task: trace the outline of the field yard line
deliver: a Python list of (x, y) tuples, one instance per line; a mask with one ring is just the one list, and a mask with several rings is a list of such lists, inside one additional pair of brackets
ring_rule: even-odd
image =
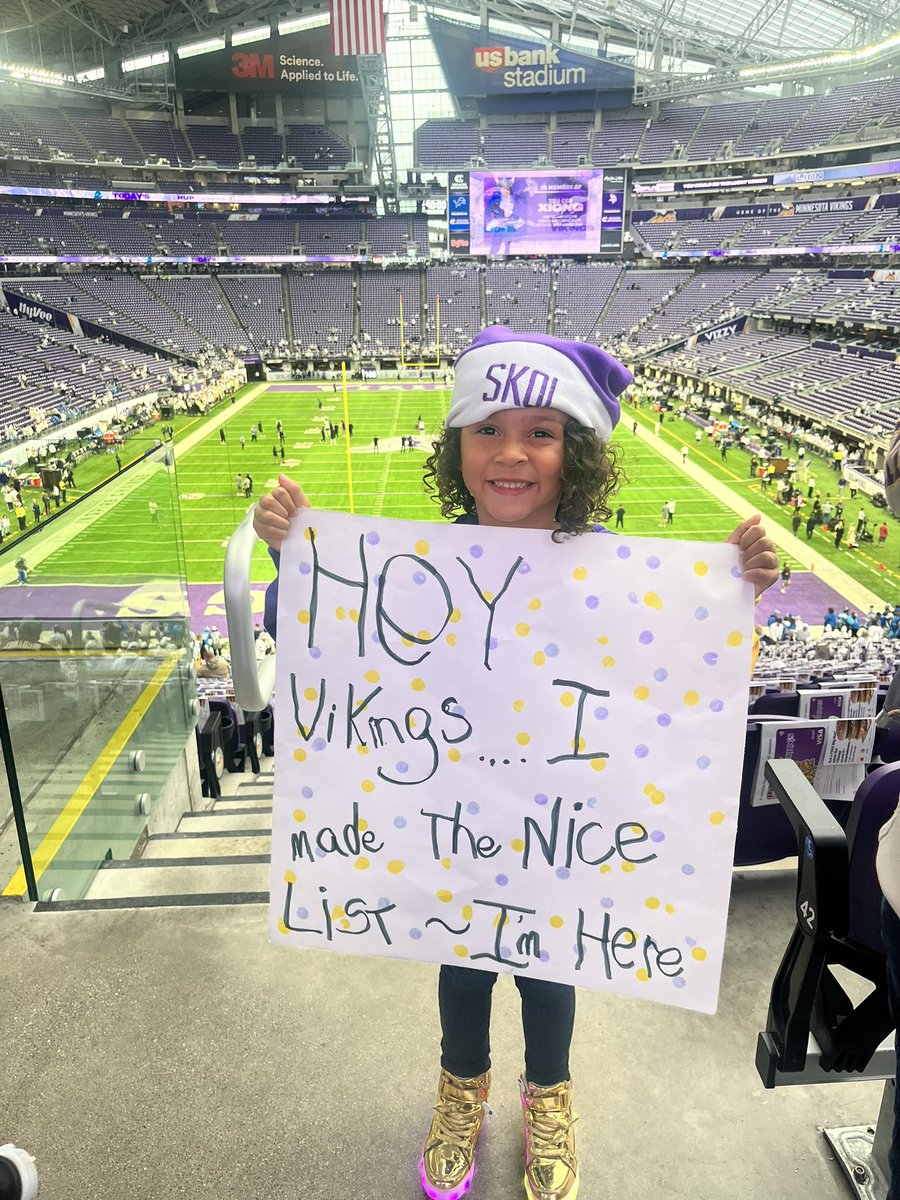
[[(390, 466), (390, 456), (388, 456), (382, 471), (381, 481), (375, 496), (372, 516), (381, 516), (386, 492)], [(401, 402), (401, 395), (398, 389), (395, 393), (395, 400), (393, 416), (392, 429), (395, 430), (399, 419)]]
[(175, 455), (176, 461), (191, 450), (211, 432), (215, 431), (235, 414), (240, 411), (266, 391), (269, 384), (262, 382), (250, 387), (241, 399), (232, 404), (228, 404), (223, 411), (204, 424), (202, 428), (193, 433), (175, 446)]
[[(883, 609), (887, 603), (881, 596), (865, 587), (777, 523), (769, 523), (766, 530), (777, 546), (802, 563), (809, 563), (816, 574), (859, 609), (864, 611), (871, 607)], [(681, 460), (681, 454), (639, 424), (637, 435), (660, 455), (718, 499), (743, 521), (760, 510), (742, 498), (690, 459), (684, 464)]]

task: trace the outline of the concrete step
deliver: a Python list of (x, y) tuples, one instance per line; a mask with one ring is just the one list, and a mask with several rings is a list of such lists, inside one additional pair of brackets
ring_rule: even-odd
[(255, 832), (271, 831), (272, 819), (271, 805), (267, 810), (254, 807), (246, 807), (236, 812), (222, 812), (217, 809), (205, 812), (184, 813), (176, 830), (177, 834), (225, 832), (251, 830)]
[(260, 855), (269, 858), (271, 846), (271, 834), (267, 832), (246, 833), (222, 835), (212, 832), (207, 835), (193, 835), (183, 838), (177, 836), (153, 837), (146, 843), (141, 861), (192, 858), (229, 858), (239, 855)]
[(255, 812), (272, 813), (272, 801), (267, 803), (260, 799), (255, 799), (251, 801), (230, 797), (217, 800), (213, 813), (237, 813), (246, 812), (250, 807)]
[(84, 901), (120, 900), (140, 906), (142, 902), (165, 897), (169, 903), (177, 903), (183, 898), (183, 903), (266, 903), (269, 889), (269, 863), (252, 856), (238, 857), (234, 860), (215, 859), (210, 862), (175, 862), (171, 860), (130, 860), (105, 864), (98, 872)]

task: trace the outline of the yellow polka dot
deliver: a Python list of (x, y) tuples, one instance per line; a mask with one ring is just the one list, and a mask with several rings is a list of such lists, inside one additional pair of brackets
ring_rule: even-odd
[(356, 747), (358, 755), (365, 756), (369, 754), (368, 746), (360, 744)]
[(591, 760), (591, 767), (594, 771), (601, 772), (606, 770), (607, 760), (603, 758), (596, 758)]
[(298, 613), (298, 621), (303, 624), (309, 624), (309, 614), (308, 610), (300, 610)]
[(307, 754), (305, 750), (301, 748), (299, 748), (293, 752), (293, 756), (296, 761), (300, 762), (304, 762), (307, 758)]
[(343, 928), (346, 929), (350, 927), (350, 920), (344, 918), (339, 921), (339, 925)]
[(683, 703), (689, 706), (695, 706), (699, 701), (699, 694), (695, 691), (692, 690), (687, 692), (683, 695)]
[(537, 598), (532, 598), (529, 602), (528, 607), (531, 611), (535, 611), (539, 610), (542, 606), (542, 601)]
[(580, 752), (584, 750), (586, 746), (586, 739), (582, 737), (578, 737), (576, 746), (576, 739), (572, 739), (570, 744), (571, 744), (573, 751)]
[(663, 604), (659, 596), (653, 592), (647, 592), (644, 597), (644, 602), (647, 606), (658, 610), (662, 609)]
[(561, 694), (560, 699), (561, 704), (566, 707), (571, 707), (575, 702), (575, 698), (573, 694), (567, 691)]
[(357, 609), (351, 608), (349, 611), (349, 617), (354, 623), (358, 621), (359, 614)]
[(708, 956), (706, 950), (701, 947), (697, 946), (692, 948), (691, 954), (694, 959), (699, 962), (705, 961)]
[(361, 782), (361, 788), (364, 792), (369, 793), (373, 792), (375, 789), (375, 783), (371, 780), (367, 779)]
[(534, 654), (533, 659), (534, 665), (543, 666), (546, 662), (546, 656), (543, 651), (539, 651)]
[(292, 815), (294, 819), (297, 823), (303, 823), (306, 818), (306, 813), (302, 810), (298, 809), (293, 811)]
[(484, 601), (491, 602), (494, 598), (494, 593), (491, 591), (483, 591), (482, 594)]
[(310, 541), (311, 539), (311, 527), (308, 526), (304, 528), (304, 536), (305, 540)]
[(461, 757), (460, 752), (457, 748), (454, 747), (448, 750), (447, 756), (451, 762), (459, 762)]
[(525, 845), (524, 840), (517, 838), (511, 840), (510, 844), (510, 848), (517, 853), (523, 851)]
[(443, 869), (448, 870), (452, 869), (453, 861), (451, 857), (445, 857), (439, 860), (441, 865)]
[(630, 832), (636, 836), (640, 836), (644, 831), (642, 827), (638, 825), (633, 824), (630, 828)]
[(304, 698), (309, 701), (315, 701), (318, 697), (318, 693), (313, 687), (309, 687), (304, 690)]
[(607, 655), (602, 658), (602, 666), (606, 668), (611, 668), (615, 666), (616, 662), (615, 657)]
[(530, 627), (527, 623), (521, 622), (516, 625), (515, 630), (516, 634), (521, 637), (526, 637), (530, 632)]
[(358, 870), (367, 870), (370, 865), (368, 858), (361, 856), (354, 861), (354, 868)]
[(461, 618), (461, 611), (457, 608), (453, 608), (449, 618), (449, 623), (457, 623)]
[(361, 832), (365, 832), (368, 828), (368, 822), (361, 818), (358, 821), (358, 827)]
[(651, 802), (657, 806), (665, 802), (665, 793), (660, 790), (655, 790), (651, 796)]
[(665, 906), (665, 910), (667, 914), (672, 915), (677, 911), (676, 906), (668, 902)]
[(444, 903), (450, 903), (453, 899), (453, 893), (446, 890), (441, 890), (436, 893), (437, 899)]
[(645, 785), (643, 790), (644, 794), (650, 797), (655, 790), (655, 784), (649, 783)]
[(414, 716), (409, 715), (407, 719), (410, 731), (414, 730), (417, 726), (417, 722)]
[(467, 921), (471, 920), (473, 916), (473, 908), (469, 905), (465, 905), (462, 909), (461, 914), (463, 919)]
[(419, 630), (417, 636), (422, 641), (430, 641), (430, 634), (428, 630)]
[(636, 970), (635, 974), (637, 979), (642, 982), (647, 982), (650, 977), (646, 967), (641, 967)]
[(454, 953), (459, 957), (464, 959), (467, 958), (469, 953), (467, 949), (464, 945), (459, 944), (454, 946)]
[(339, 607), (335, 610), (335, 614), (338, 619), (341, 620), (345, 619), (346, 615), (346, 611), (343, 607)]
[(649, 897), (645, 902), (646, 907), (649, 909), (654, 910), (660, 907), (660, 902), (658, 898), (654, 897)]
[(457, 644), (457, 638), (455, 634), (451, 633), (446, 635), (445, 639), (446, 643), (452, 647)]
[(573, 578), (580, 581), (585, 579), (587, 576), (587, 571), (585, 567), (581, 566), (573, 569)]
[(608, 864), (603, 864), (600, 868), (600, 873), (605, 875), (612, 873), (612, 867)]
[(400, 874), (404, 869), (404, 862), (400, 860), (392, 860), (387, 863), (388, 872), (392, 874)]
[(549, 923), (552, 927), (557, 929), (562, 927), (564, 923), (562, 916), (554, 915), (549, 919)]
[(415, 551), (420, 556), (427, 556), (430, 551), (430, 546), (428, 542), (424, 540), (418, 540), (415, 544)]
[(515, 712), (519, 712), (523, 711), (526, 703), (522, 700), (515, 700), (512, 705)]
[(743, 635), (738, 631), (732, 631), (726, 639), (726, 644), (731, 647), (736, 647), (742, 644), (743, 640)]
[(504, 927), (510, 923), (509, 915), (503, 918), (501, 913), (497, 913), (493, 920), (493, 928), (498, 928), (501, 923), (501, 918)]
[(708, 564), (702, 561), (698, 561), (694, 563), (694, 572), (699, 576), (705, 576), (708, 572)]
[(417, 677), (411, 681), (411, 689), (418, 691), (423, 691), (425, 688), (425, 681)]
[(622, 871), (625, 873), (632, 873), (635, 869), (635, 864), (628, 862), (622, 862)]
[(597, 639), (598, 644), (603, 645), (607, 645), (610, 639), (606, 636), (599, 636)]
[(720, 811), (714, 811), (710, 816), (710, 823), (717, 825), (721, 824), (725, 820), (725, 815)]
[(290, 870), (286, 870), (284, 876), (284, 882), (288, 884), (294, 885), (297, 881), (296, 873)]
[(285, 924), (283, 918), (280, 917), (278, 921), (278, 931), (283, 934), (288, 934), (289, 930)]
[(413, 642), (407, 638), (401, 638), (402, 645), (408, 648), (413, 647)]
[(527, 746), (530, 742), (530, 735), (526, 732), (520, 732), (516, 734), (515, 741), (522, 746)]
[(365, 673), (364, 677), (367, 682), (376, 683), (380, 681), (380, 675), (378, 671), (371, 669)]
[(650, 696), (650, 692), (648, 687), (642, 685), (634, 689), (634, 695), (637, 700), (644, 701)]
[(340, 905), (334, 905), (332, 912), (332, 919), (337, 920), (346, 916), (345, 909)]

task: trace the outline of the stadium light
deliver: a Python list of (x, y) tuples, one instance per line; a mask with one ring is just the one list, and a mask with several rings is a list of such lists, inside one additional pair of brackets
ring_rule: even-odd
[(138, 57), (131, 60), (125, 60), (120, 63), (121, 70), (125, 73), (134, 72), (165, 64), (170, 61), (170, 56), (167, 51), (163, 51)]
[(293, 18), (278, 22), (278, 33), (282, 35), (307, 30), (329, 24), (329, 18), (327, 14), (317, 14), (317, 15)]
[(268, 39), (271, 33), (271, 27), (268, 23), (260, 26), (248, 29), (237, 30), (232, 33), (231, 41), (233, 46), (238, 46), (250, 42)]
[(225, 49), (225, 42), (224, 38), (216, 37), (218, 38), (210, 38), (199, 42), (187, 44), (177, 47), (176, 53), (179, 59), (187, 58)]
[(900, 34), (896, 34), (879, 43), (852, 51), (839, 52), (831, 54), (756, 67), (741, 68), (738, 73), (739, 78), (746, 79), (779, 78), (785, 75), (799, 71), (808, 71), (830, 66), (850, 66), (879, 57), (900, 46)]

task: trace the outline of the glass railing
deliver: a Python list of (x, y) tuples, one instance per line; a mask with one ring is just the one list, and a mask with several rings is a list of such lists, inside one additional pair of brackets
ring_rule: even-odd
[[(38, 898), (75, 900), (84, 896), (102, 860), (130, 857), (197, 720), (190, 647), (190, 624), (174, 461), (169, 448), (160, 447), (0, 556), (0, 684)], [(21, 852), (11, 872), (11, 827), (2, 842), (0, 892), (27, 895), (26, 878)], [(9, 773), (0, 769), (0, 826), (6, 824), (12, 807)]]

